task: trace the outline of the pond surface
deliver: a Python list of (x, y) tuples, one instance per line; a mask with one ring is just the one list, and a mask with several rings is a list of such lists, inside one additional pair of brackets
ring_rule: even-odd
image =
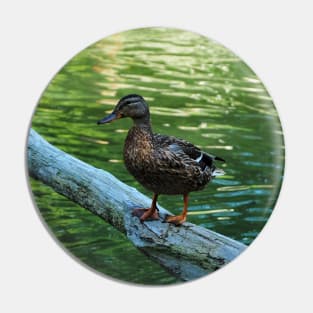
[[(152, 125), (155, 132), (177, 136), (192, 142), (206, 151), (224, 158), (228, 163), (221, 165), (227, 175), (215, 179), (204, 190), (190, 194), (189, 221), (225, 235), (249, 245), (261, 231), (272, 211), (279, 193), (284, 169), (284, 143), (279, 119), (271, 98), (260, 81), (248, 66), (226, 48), (199, 35), (174, 29), (151, 28), (135, 30), (114, 35), (98, 42), (77, 55), (60, 70), (43, 93), (33, 117), (32, 127), (52, 144), (72, 155), (96, 167), (106, 169), (124, 182), (151, 196), (125, 169), (122, 158), (123, 145), (126, 134), (131, 125), (131, 120), (125, 119), (98, 127), (95, 122), (111, 111), (120, 97), (130, 93), (141, 94), (150, 105)], [(31, 179), (31, 185), (37, 205), (45, 221), (56, 237), (70, 252), (92, 268), (107, 275), (126, 281), (145, 284), (167, 284), (178, 282), (162, 268), (148, 259), (133, 247), (124, 236), (102, 220), (56, 193), (40, 182)], [(159, 204), (176, 214), (181, 212), (183, 204), (181, 196), (159, 196)]]

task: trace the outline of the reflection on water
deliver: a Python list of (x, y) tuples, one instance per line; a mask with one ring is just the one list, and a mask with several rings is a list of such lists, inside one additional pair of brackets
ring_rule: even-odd
[[(226, 175), (213, 181), (205, 190), (191, 194), (190, 200), (189, 221), (231, 237), (248, 245), (261, 230), (271, 213), (278, 194), (282, 178), (284, 162), (283, 138), (278, 117), (270, 97), (259, 80), (249, 68), (225, 48), (196, 34), (173, 30), (153, 28), (131, 31), (109, 37), (84, 50), (68, 63), (55, 77), (44, 93), (33, 118), (33, 127), (52, 144), (94, 166), (108, 170), (121, 180), (149, 195), (127, 172), (122, 161), (123, 141), (131, 124), (131, 120), (123, 120), (100, 127), (95, 122), (105, 114), (110, 112), (118, 99), (129, 93), (138, 93), (145, 97), (151, 107), (153, 131), (173, 135), (191, 141), (200, 147), (227, 160), (223, 165)], [(51, 189), (33, 180), (31, 182), (37, 204), (44, 218), (57, 237), (71, 252), (93, 268), (117, 278), (138, 283), (161, 284), (172, 283), (176, 281), (161, 268), (141, 255), (123, 236), (106, 223), (50, 190)], [(182, 208), (181, 196), (161, 196), (159, 203), (174, 213), (179, 213)]]

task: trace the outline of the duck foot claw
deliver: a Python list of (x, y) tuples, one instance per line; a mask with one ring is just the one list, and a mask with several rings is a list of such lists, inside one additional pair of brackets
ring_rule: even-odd
[(159, 218), (158, 211), (150, 208), (138, 208), (133, 210), (132, 215), (137, 217), (139, 218), (141, 222), (143, 222), (147, 220), (158, 220)]

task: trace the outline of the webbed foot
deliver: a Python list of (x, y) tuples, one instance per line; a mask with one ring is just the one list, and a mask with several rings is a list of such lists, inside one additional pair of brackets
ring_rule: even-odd
[(171, 223), (175, 225), (175, 226), (179, 226), (183, 224), (186, 220), (186, 215), (179, 215), (177, 216), (168, 216), (165, 218), (165, 222)]
[(137, 217), (139, 218), (141, 222), (148, 220), (157, 220), (159, 219), (159, 215), (157, 210), (154, 208), (138, 208), (133, 210), (132, 215)]

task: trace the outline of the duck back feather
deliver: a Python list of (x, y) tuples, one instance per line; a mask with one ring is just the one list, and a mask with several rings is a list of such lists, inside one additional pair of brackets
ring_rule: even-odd
[(212, 176), (220, 176), (225, 174), (223, 170), (216, 168), (214, 161), (227, 162), (223, 158), (207, 153), (203, 151), (188, 141), (171, 136), (167, 136), (159, 134), (154, 134), (154, 139), (156, 144), (160, 146), (160, 148), (168, 148), (172, 152), (182, 157), (184, 153), (185, 155), (184, 159), (188, 158), (198, 163), (202, 171), (206, 170), (208, 168), (211, 170)]

